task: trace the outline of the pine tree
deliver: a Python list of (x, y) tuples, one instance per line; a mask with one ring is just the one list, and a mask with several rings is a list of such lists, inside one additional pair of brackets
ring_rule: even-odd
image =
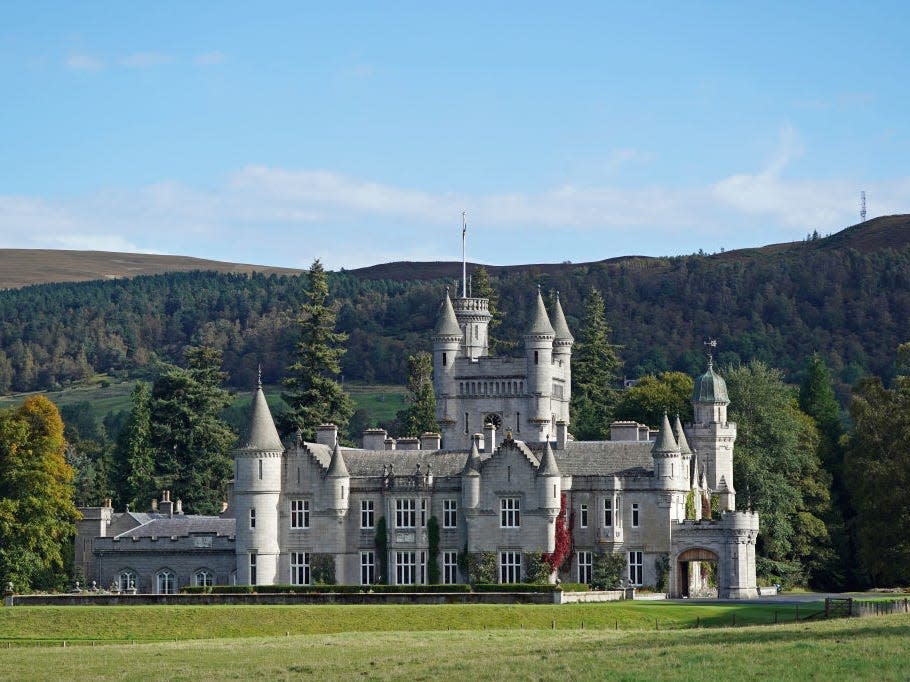
[(286, 390), (281, 395), (289, 408), (280, 419), (282, 431), (290, 433), (300, 429), (307, 440), (315, 440), (315, 427), (324, 423), (334, 423), (342, 432), (353, 412), (353, 402), (334, 378), (340, 374), (340, 361), (345, 351), (342, 345), (347, 339), (347, 334), (335, 330), (336, 312), (334, 307), (328, 303), (329, 293), (327, 276), (318, 258), (308, 271), (308, 288), (302, 314), (297, 320), (301, 335), (295, 346), (295, 361), (287, 368), (288, 374), (282, 382)]
[(149, 385), (143, 382), (138, 382), (131, 393), (132, 408), (126, 425), (118, 438), (117, 449), (118, 473), (118, 501), (121, 505), (128, 504), (131, 509), (138, 511), (146, 509), (158, 492), (158, 487), (155, 477), (155, 461), (151, 441), (151, 414), (150, 409), (151, 393)]
[(42, 396), (29, 397), (18, 409), (0, 412), (0, 582), (12, 581), (16, 589), (43, 588), (59, 588), (66, 564), (66, 557), (71, 545), (78, 513), (73, 504), (73, 471), (65, 459), (64, 427), (56, 406)]
[(599, 291), (592, 288), (584, 303), (584, 315), (578, 339), (574, 347), (572, 361), (572, 410), (573, 432), (576, 438), (584, 440), (598, 440), (608, 438), (609, 425), (618, 397), (618, 387), (622, 363), (617, 354), (618, 346), (610, 343), (611, 330), (606, 320), (604, 300)]
[(436, 419), (436, 405), (432, 382), (432, 356), (424, 351), (408, 357), (408, 394), (406, 399), (409, 404), (407, 408), (399, 412), (397, 416), (401, 430), (400, 435), (411, 436), (418, 436), (425, 432), (438, 432), (438, 425)]
[(154, 382), (150, 401), (151, 439), (157, 458), (156, 475), (163, 483), (169, 485), (174, 499), (182, 499), (188, 511), (200, 514), (215, 514), (220, 511), (232, 469), (229, 451), (237, 436), (219, 414), (231, 403), (230, 394), (222, 388), (226, 376), (221, 370), (221, 352), (205, 347), (188, 347), (185, 351), (187, 369), (169, 365)]
[(488, 328), (488, 345), (490, 354), (494, 355), (497, 351), (507, 352), (517, 347), (518, 341), (506, 341), (498, 338), (496, 331), (504, 319), (504, 314), (499, 308), (499, 295), (492, 286), (486, 268), (482, 266), (476, 266), (473, 271), (471, 277), (471, 296), (478, 298), (488, 298), (488, 308), (491, 318)]

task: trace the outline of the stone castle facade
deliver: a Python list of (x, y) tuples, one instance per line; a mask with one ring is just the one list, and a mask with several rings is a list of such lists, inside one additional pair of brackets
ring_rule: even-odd
[[(495, 562), (495, 581), (506, 583), (523, 581), (538, 555), (555, 551), (560, 523), (569, 533), (571, 551), (560, 572), (550, 575), (566, 582), (590, 582), (597, 557), (607, 552), (623, 556), (625, 580), (634, 585), (656, 585), (664, 572), (672, 596), (693, 596), (708, 592), (703, 563), (715, 565), (716, 594), (723, 598), (756, 597), (755, 542), (759, 527), (756, 513), (734, 510), (733, 461), (736, 425), (727, 421), (728, 398), (724, 381), (711, 367), (695, 381), (693, 424), (665, 418), (656, 433), (634, 422), (614, 422), (609, 441), (586, 442), (572, 440), (570, 418), (572, 337), (558, 299), (549, 315), (538, 291), (522, 359), (491, 357), (488, 351), (489, 308), (486, 298), (444, 298), (433, 335), (433, 378), (441, 433), (394, 440), (379, 428), (366, 431), (362, 448), (341, 447), (334, 425), (319, 426), (315, 443), (281, 441), (260, 386), (254, 396), (250, 427), (234, 453), (235, 473), (225, 518), (197, 517), (192, 521), (170, 509), (168, 518), (135, 518), (100, 524), (94, 517), (114, 517), (112, 510), (91, 510), (80, 526), (77, 553), (87, 580), (126, 585), (132, 575), (140, 592), (198, 583), (200, 577), (243, 584), (308, 584), (318, 579), (350, 584), (417, 584), (430, 582), (434, 562), (442, 583), (466, 582), (462, 554)], [(712, 497), (716, 498), (714, 519), (701, 518)], [(438, 526), (438, 547), (431, 542), (433, 525)], [(173, 574), (173, 584), (161, 581), (162, 572)], [(226, 527), (205, 526), (207, 518)]]

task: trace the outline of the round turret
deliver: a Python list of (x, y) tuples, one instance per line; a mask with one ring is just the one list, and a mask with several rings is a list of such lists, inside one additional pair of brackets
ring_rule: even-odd
[(480, 486), (481, 476), (479, 472), (480, 464), (480, 458), (478, 449), (475, 441), (472, 445), (470, 453), (461, 474), (462, 480), (462, 502), (465, 509), (477, 509), (480, 501)]
[(237, 556), (237, 579), (239, 584), (274, 584), (278, 576), (278, 559), (280, 551), (278, 542), (279, 506), (281, 482), (283, 446), (277, 431), (260, 383), (254, 395), (250, 423), (245, 436), (233, 452), (235, 465), (235, 478), (232, 489), (232, 507), (236, 520), (235, 552)]
[(535, 308), (530, 325), (524, 335), (524, 344), (527, 362), (527, 391), (530, 397), (528, 422), (537, 427), (541, 436), (551, 420), (550, 398), (553, 380), (553, 344), (556, 334), (549, 320), (540, 291), (538, 289)]
[(333, 511), (340, 521), (346, 514), (349, 508), (350, 486), (350, 476), (337, 440), (334, 445), (331, 460), (325, 476), (329, 500), (328, 508)]
[(559, 511), (561, 504), (561, 474), (558, 468), (549, 440), (547, 440), (542, 458), (536, 473), (540, 507), (547, 510), (550, 516), (555, 518)]

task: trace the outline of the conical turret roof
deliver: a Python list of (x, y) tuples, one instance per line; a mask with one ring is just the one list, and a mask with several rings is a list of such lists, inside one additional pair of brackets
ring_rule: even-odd
[(468, 476), (479, 475), (480, 461), (479, 452), (476, 445), (476, 442), (472, 442), (472, 447), (462, 472), (462, 476)]
[(678, 413), (677, 413), (674, 425), (674, 434), (681, 454), (686, 455), (691, 455), (692, 452), (688, 444), (680, 418)]
[(560, 301), (558, 293), (557, 294), (553, 314), (553, 327), (555, 331), (555, 339), (558, 341), (574, 343), (574, 338), (569, 329)]
[(239, 449), (259, 451), (283, 451), (284, 447), (278, 433), (260, 382), (253, 397), (251, 418), (245, 437), (241, 439)]
[(349, 473), (342, 455), (341, 448), (336, 440), (326, 477), (331, 478), (349, 477)]
[(449, 294), (447, 289), (445, 298), (441, 304), (434, 332), (435, 336), (453, 336), (462, 337), (462, 331), (458, 323)]
[(546, 336), (555, 337), (555, 331), (552, 326), (549, 319), (540, 290), (538, 288), (535, 311), (531, 323), (524, 336)]
[(679, 447), (673, 435), (668, 416), (664, 412), (663, 421), (654, 445), (651, 452), (660, 453), (679, 452)]
[(537, 476), (559, 476), (560, 474), (549, 440), (547, 440), (543, 456), (537, 471)]

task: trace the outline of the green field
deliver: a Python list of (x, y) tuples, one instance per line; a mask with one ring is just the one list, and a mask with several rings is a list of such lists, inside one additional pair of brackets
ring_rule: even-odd
[[(842, 679), (906, 680), (910, 666), (910, 615), (847, 619), (772, 626), (725, 627), (656, 631), (649, 621), (657, 613), (680, 624), (696, 613), (728, 615), (738, 607), (604, 604), (569, 606), (513, 606), (265, 607), (7, 608), (0, 611), (0, 673), (1, 679), (169, 679), (347, 679), (369, 677), (418, 680), (459, 679), (785, 680)], [(74, 628), (83, 639), (78, 646), (47, 643), (39, 647), (24, 645), (15, 635), (60, 635)], [(136, 643), (98, 643), (106, 638), (137, 634)], [(441, 626), (458, 622), (460, 629), (448, 631)], [(166, 641), (142, 642), (142, 637), (160, 637)], [(484, 630), (481, 620), (499, 623)], [(627, 629), (640, 617), (640, 629)], [(608, 625), (621, 619), (620, 630)], [(588, 618), (582, 630), (579, 617)]]
[[(99, 374), (89, 382), (54, 392), (40, 392), (59, 406), (89, 401), (94, 416), (99, 422), (110, 412), (126, 411), (131, 408), (130, 393), (136, 382), (132, 381), (117, 382)], [(389, 422), (394, 419), (398, 411), (405, 407), (405, 387), (392, 385), (367, 385), (349, 384), (345, 386), (357, 408), (366, 409), (370, 415), (370, 423)], [(21, 403), (26, 397), (37, 393), (27, 393), (0, 396), (0, 408), (15, 406)], [(270, 406), (274, 409), (281, 405), (281, 386), (264, 386)], [(231, 409), (243, 408), (251, 403), (252, 389), (236, 392)]]

